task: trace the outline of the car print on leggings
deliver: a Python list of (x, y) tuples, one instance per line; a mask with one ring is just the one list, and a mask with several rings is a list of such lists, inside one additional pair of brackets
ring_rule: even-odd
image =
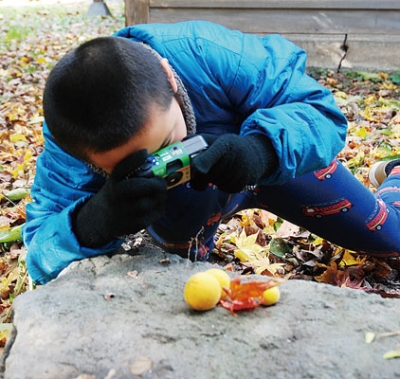
[(333, 160), (330, 165), (325, 168), (322, 169), (314, 172), (314, 176), (320, 180), (320, 181), (331, 178), (333, 173), (335, 172), (338, 166), (338, 162), (335, 160)]
[(337, 214), (343, 212), (347, 212), (353, 205), (346, 199), (340, 199), (333, 203), (326, 205), (326, 204), (315, 206), (307, 206), (303, 208), (303, 214), (307, 216), (320, 218), (326, 216)]
[(389, 211), (382, 199), (378, 199), (377, 203), (377, 207), (375, 208), (374, 213), (366, 225), (369, 230), (373, 232), (381, 230), (383, 225), (388, 217)]

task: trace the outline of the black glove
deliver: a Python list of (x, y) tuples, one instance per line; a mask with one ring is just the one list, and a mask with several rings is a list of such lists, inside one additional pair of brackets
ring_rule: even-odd
[(72, 224), (74, 232), (79, 242), (85, 247), (98, 248), (115, 239), (124, 235), (135, 233), (148, 226), (162, 216), (167, 195), (167, 185), (164, 179), (157, 177), (150, 178), (132, 177), (126, 177), (143, 164), (147, 156), (147, 150), (142, 150), (129, 156), (117, 165), (100, 191), (75, 211)]
[(203, 190), (211, 183), (217, 185), (220, 190), (230, 193), (240, 192), (248, 185), (254, 185), (258, 183), (261, 178), (270, 174), (278, 167), (278, 158), (270, 140), (266, 136), (259, 134), (253, 134), (245, 136), (240, 136), (233, 134), (227, 134), (219, 136), (209, 135), (202, 135), (209, 145), (208, 149), (194, 158), (191, 165), (193, 172), (191, 184), (194, 189)]

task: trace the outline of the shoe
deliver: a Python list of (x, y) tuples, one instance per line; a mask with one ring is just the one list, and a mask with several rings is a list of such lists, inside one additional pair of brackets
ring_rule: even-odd
[(371, 185), (372, 185), (376, 188), (378, 188), (382, 183), (389, 175), (392, 170), (395, 166), (400, 166), (400, 159), (394, 159), (396, 160), (384, 161), (376, 162), (371, 168), (369, 172), (369, 177)]

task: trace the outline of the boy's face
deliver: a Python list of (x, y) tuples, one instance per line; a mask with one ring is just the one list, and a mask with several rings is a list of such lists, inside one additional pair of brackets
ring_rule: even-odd
[(108, 173), (111, 173), (116, 165), (125, 158), (133, 153), (143, 149), (147, 149), (149, 153), (153, 153), (163, 147), (182, 140), (187, 134), (186, 126), (182, 112), (176, 99), (174, 98), (170, 107), (167, 111), (162, 110), (154, 103), (150, 109), (150, 116), (141, 133), (133, 137), (125, 144), (109, 151), (100, 153), (88, 153), (88, 157), (91, 162), (104, 170)]

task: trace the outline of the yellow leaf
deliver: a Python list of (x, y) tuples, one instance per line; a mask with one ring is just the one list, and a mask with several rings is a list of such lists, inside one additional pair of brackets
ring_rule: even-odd
[(269, 225), (270, 224), (266, 225), (263, 229), (263, 232), (267, 234), (273, 234), (275, 233), (275, 229), (273, 225)]
[(383, 356), (384, 359), (387, 359), (400, 358), (400, 349), (398, 350), (394, 350), (386, 352)]
[(366, 138), (368, 132), (367, 131), (365, 127), (363, 126), (359, 128), (355, 131), (354, 135), (361, 137), (364, 139)]
[(0, 233), (6, 231), (10, 230), (10, 224), (4, 224), (0, 225)]
[(48, 62), (47, 61), (44, 57), (38, 57), (37, 59), (37, 63), (39, 64), (43, 64)]
[(313, 246), (319, 246), (323, 244), (323, 239), (319, 237), (317, 237), (312, 243)]
[(221, 247), (221, 246), (226, 239), (227, 235), (227, 233), (222, 233), (219, 237), (217, 241), (216, 240), (215, 245), (217, 248)]
[(25, 164), (26, 163), (29, 163), (33, 157), (33, 151), (30, 149), (29, 149), (25, 152), (23, 160)]
[(19, 141), (27, 142), (27, 141), (26, 137), (22, 134), (18, 133), (14, 133), (10, 135), (10, 140), (12, 143), (21, 142)]
[(234, 252), (235, 257), (239, 259), (242, 262), (248, 262), (253, 259), (255, 258), (255, 254), (253, 254), (249, 253), (240, 249), (239, 249)]
[(247, 226), (253, 226), (255, 225), (254, 218), (254, 209), (248, 209), (238, 213), (241, 217), (240, 225), (244, 227)]
[(373, 342), (375, 338), (375, 333), (371, 332), (366, 332), (365, 335), (365, 342), (368, 344)]
[(346, 250), (345, 251), (343, 257), (339, 264), (341, 266), (350, 266), (362, 264), (365, 260), (365, 258), (357, 257), (354, 256), (350, 251)]
[(370, 155), (374, 157), (375, 159), (379, 159), (384, 158), (390, 155), (393, 155), (392, 150), (388, 147), (378, 146), (380, 147), (375, 148), (372, 150)]
[(267, 257), (266, 257), (259, 260), (251, 261), (250, 263), (254, 270), (255, 274), (259, 275), (267, 271), (270, 275), (274, 276), (277, 272), (282, 271), (283, 274), (284, 272), (283, 268), (284, 264), (285, 263), (271, 263), (269, 258)]
[(362, 113), (361, 111), (361, 114), (365, 120), (370, 121), (376, 121), (376, 117), (375, 117), (374, 113), (371, 108), (367, 107)]
[(234, 237), (233, 241), (238, 248), (235, 252), (235, 256), (243, 262), (247, 262), (251, 260), (258, 259), (260, 258), (260, 253), (264, 250), (266, 250), (266, 248), (259, 245), (256, 242), (259, 233), (252, 234), (247, 237), (244, 230), (240, 233), (239, 237), (235, 236)]
[(380, 86), (381, 89), (388, 90), (395, 90), (397, 89), (397, 85), (394, 84), (390, 82), (386, 81)]
[(244, 227), (245, 226), (249, 226), (250, 224), (250, 219), (247, 215), (247, 214), (244, 213), (241, 217), (240, 225)]
[(7, 339), (12, 328), (13, 324), (11, 323), (1, 323), (0, 326), (0, 340), (1, 342), (5, 342)]
[(334, 96), (338, 98), (347, 99), (348, 95), (344, 92), (340, 91), (338, 91), (334, 93)]
[(376, 96), (374, 94), (372, 95), (371, 95), (365, 98), (364, 103), (366, 105), (370, 105), (374, 104), (376, 100)]
[(351, 159), (347, 161), (347, 166), (348, 168), (352, 168), (359, 167), (363, 163), (365, 156), (365, 155), (364, 151), (360, 150), (356, 155), (356, 156)]
[(12, 270), (8, 276), (9, 277), (3, 277), (0, 281), (0, 293), (6, 291), (9, 287), (13, 281), (17, 280), (17, 279), (19, 275), (20, 274), (19, 269), (15, 269), (13, 270)]
[(12, 171), (12, 176), (13, 178), (17, 178), (18, 176), (19, 175), (24, 173), (24, 165), (22, 164), (18, 164), (16, 168), (13, 170)]
[(246, 234), (244, 230), (242, 230), (242, 231), (239, 236), (240, 237), (236, 237), (236, 246), (240, 248), (251, 248), (255, 243), (257, 239), (257, 232), (256, 234), (252, 234), (248, 236), (246, 236)]

